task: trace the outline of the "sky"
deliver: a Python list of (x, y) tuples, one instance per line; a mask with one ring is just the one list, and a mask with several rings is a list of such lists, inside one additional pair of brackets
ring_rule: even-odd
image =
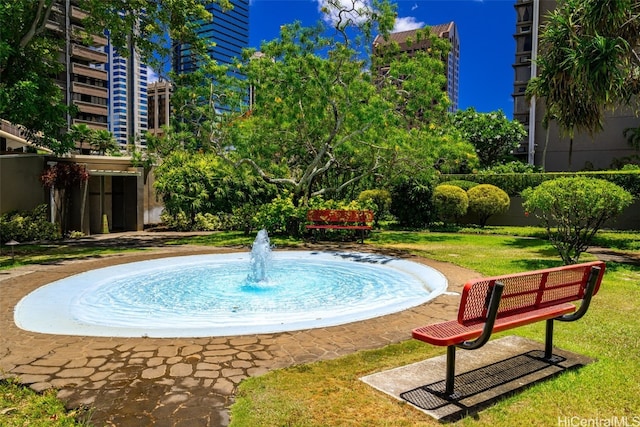
[[(401, 31), (446, 23), (454, 21), (458, 29), (460, 40), (460, 64), (459, 109), (471, 107), (482, 113), (501, 110), (511, 119), (513, 115), (513, 103), (511, 95), (513, 90), (514, 72), (512, 66), (515, 59), (515, 42), (513, 38), (516, 23), (515, 0), (390, 0), (397, 4), (398, 17), (396, 21), (396, 30)], [(250, 0), (250, 47), (259, 48), (261, 42), (271, 40), (278, 37), (281, 25), (299, 21), (306, 26), (313, 25), (323, 18), (319, 10), (324, 0)]]

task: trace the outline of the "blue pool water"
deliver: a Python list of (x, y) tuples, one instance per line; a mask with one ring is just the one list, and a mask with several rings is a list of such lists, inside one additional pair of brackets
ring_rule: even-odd
[(197, 337), (279, 332), (336, 325), (396, 312), (421, 304), (445, 291), (448, 282), (440, 272), (424, 265), (392, 257), (361, 253), (277, 251), (272, 253), (266, 279), (261, 281), (250, 280), (249, 254), (241, 253), (176, 257), (126, 264), (90, 271), (55, 282), (40, 288), (25, 297), (15, 308), (15, 322), (22, 329), (43, 333), (92, 336), (159, 337)]

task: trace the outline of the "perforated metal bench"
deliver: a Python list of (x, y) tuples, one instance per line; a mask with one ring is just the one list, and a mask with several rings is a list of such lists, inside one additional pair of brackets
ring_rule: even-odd
[[(327, 209), (312, 209), (307, 212), (307, 220), (311, 223), (306, 225), (307, 230), (324, 230), (328, 229), (343, 230), (360, 230), (361, 242), (364, 238), (365, 232), (372, 229), (372, 223), (374, 219), (374, 213), (370, 210), (349, 210)], [(317, 238), (314, 233), (314, 240)]]
[[(566, 322), (580, 319), (588, 310), (592, 296), (598, 292), (605, 269), (604, 261), (591, 262), (514, 274), (472, 280), (463, 287), (457, 319), (417, 328), (412, 331), (413, 338), (438, 346), (447, 346), (447, 361), (445, 385), (445, 395), (453, 396), (454, 392), (455, 364), (455, 354), (456, 348), (471, 350), (480, 348), (487, 343), (492, 333), (502, 331), (540, 321), (546, 320), (545, 359), (552, 360), (553, 334), (554, 320)], [(582, 301), (578, 307), (571, 302)]]

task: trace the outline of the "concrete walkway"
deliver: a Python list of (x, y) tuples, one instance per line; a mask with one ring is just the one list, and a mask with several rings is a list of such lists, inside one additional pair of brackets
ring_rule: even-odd
[[(34, 265), (0, 272), (0, 377), (16, 377), (36, 390), (57, 389), (58, 395), (69, 408), (86, 407), (90, 422), (96, 426), (226, 426), (230, 422), (228, 409), (238, 384), (245, 378), (263, 374), (273, 369), (310, 362), (336, 358), (359, 350), (372, 349), (409, 339), (411, 329), (422, 324), (453, 318), (460, 298), (455, 294), (446, 294), (420, 306), (395, 314), (334, 327), (272, 334), (220, 337), (159, 339), (155, 338), (115, 338), (48, 335), (20, 330), (13, 321), (13, 310), (18, 301), (30, 292), (48, 283), (91, 269), (161, 257), (246, 250), (247, 248), (221, 249), (192, 246), (165, 246), (163, 241), (176, 237), (170, 234), (136, 233), (124, 235), (107, 235), (87, 243), (123, 247), (142, 247), (145, 251), (46, 265)], [(456, 292), (468, 280), (480, 274), (453, 265), (401, 254), (405, 258), (434, 267), (448, 277), (449, 291)], [(367, 245), (339, 246), (312, 245), (303, 249), (369, 251)]]

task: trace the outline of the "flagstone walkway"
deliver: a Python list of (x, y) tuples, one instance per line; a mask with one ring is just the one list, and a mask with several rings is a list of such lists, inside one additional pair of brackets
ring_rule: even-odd
[[(237, 386), (244, 378), (263, 374), (273, 369), (310, 362), (336, 358), (359, 350), (372, 349), (409, 339), (411, 329), (422, 324), (453, 318), (460, 298), (455, 294), (468, 279), (480, 276), (474, 272), (450, 264), (404, 255), (408, 259), (434, 267), (448, 278), (450, 292), (420, 306), (398, 313), (344, 325), (317, 329), (258, 335), (194, 338), (134, 338), (51, 335), (29, 332), (18, 328), (13, 321), (13, 310), (18, 301), (30, 292), (48, 283), (91, 269), (161, 257), (246, 250), (242, 248), (221, 249), (196, 246), (164, 246), (164, 240), (176, 237), (170, 234), (130, 233), (121, 235), (106, 235), (91, 243), (119, 247), (139, 247), (145, 251), (42, 265), (32, 265), (0, 272), (0, 377), (14, 377), (38, 391), (54, 388), (69, 408), (88, 408), (87, 414), (93, 426), (143, 427), (148, 426), (225, 426), (229, 424), (229, 410)], [(310, 245), (304, 249), (371, 251), (366, 245)]]

